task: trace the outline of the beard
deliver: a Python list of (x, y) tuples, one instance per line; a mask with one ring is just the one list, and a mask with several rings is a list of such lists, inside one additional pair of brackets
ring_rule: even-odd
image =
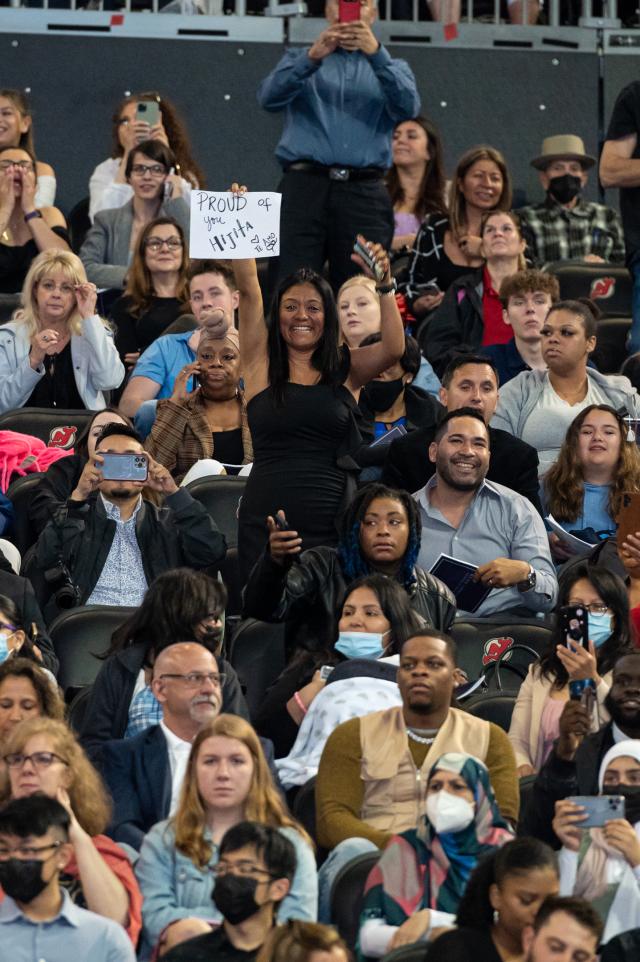
[(640, 711), (633, 713), (623, 713), (617, 703), (609, 692), (604, 701), (604, 706), (609, 713), (613, 722), (624, 732), (631, 731), (636, 732), (640, 731)]
[(459, 491), (469, 491), (478, 490), (484, 479), (484, 475), (476, 474), (463, 481), (453, 477), (448, 462), (443, 459), (438, 459), (436, 466), (438, 474), (450, 488)]

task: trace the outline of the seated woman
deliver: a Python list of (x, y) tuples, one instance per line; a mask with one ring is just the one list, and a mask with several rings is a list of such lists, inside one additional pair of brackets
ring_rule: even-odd
[(602, 944), (622, 932), (640, 927), (640, 771), (640, 743), (636, 739), (619, 741), (605, 754), (600, 766), (598, 780), (599, 794), (623, 796), (625, 801), (625, 817), (608, 820), (602, 828), (581, 829), (581, 822), (587, 817), (581, 807), (568, 799), (557, 801), (553, 829), (563, 846), (559, 858), (561, 895), (573, 895), (588, 900), (597, 910), (605, 922)]
[[(189, 202), (191, 187), (205, 187), (204, 174), (192, 155), (192, 150), (185, 126), (175, 107), (170, 101), (156, 93), (142, 93), (128, 96), (119, 103), (112, 117), (112, 156), (98, 165), (92, 173), (89, 184), (90, 200), (89, 216), (92, 222), (99, 211), (123, 207), (132, 197), (132, 190), (126, 175), (126, 168), (130, 153), (143, 141), (158, 140), (171, 150), (175, 157), (175, 173), (178, 179), (182, 196)], [(159, 116), (156, 125), (140, 119), (138, 104), (157, 104), (159, 108)]]
[(454, 281), (449, 288), (443, 301), (421, 330), (421, 344), (439, 375), (451, 358), (451, 353), (477, 353), (484, 346), (506, 343), (512, 339), (513, 329), (503, 321), (503, 308), (499, 294), (502, 281), (525, 268), (524, 252), (526, 244), (521, 234), (517, 216), (510, 212), (493, 212), (483, 216), (480, 229), (481, 241), (481, 253), (484, 258), (484, 266)]
[(258, 952), (255, 962), (350, 962), (351, 957), (347, 947), (335, 928), (317, 923), (292, 920), (285, 926), (274, 926), (273, 930)]
[(31, 265), (39, 252), (55, 249), (65, 251), (69, 250), (66, 222), (61, 212), (55, 207), (38, 207), (35, 200), (37, 183), (35, 155), (24, 147), (6, 147), (0, 147), (0, 293), (11, 294), (19, 292), (22, 288)]
[[(52, 684), (50, 675), (41, 669), (33, 660), (22, 657), (12, 657), (6, 659), (0, 666), (0, 742), (4, 752), (4, 745), (19, 724), (27, 719), (40, 716), (62, 722), (65, 714), (65, 705), (56, 685)], [(1, 613), (0, 620), (4, 622), (4, 613)]]
[(450, 751), (435, 761), (427, 781), (425, 812), (419, 819), (417, 828), (393, 837), (387, 844), (378, 863), (373, 867), (366, 882), (360, 922), (359, 958), (379, 958), (401, 945), (424, 940), (434, 929), (454, 924), (455, 915), (472, 871), (479, 860), (513, 839), (513, 834), (500, 814), (486, 766), (478, 758)]
[[(621, 415), (609, 405), (594, 404), (582, 410), (571, 423), (557, 459), (542, 479), (541, 498), (545, 515), (549, 513), (567, 531), (590, 543), (615, 535), (617, 528), (616, 518), (621, 507), (624, 493), (640, 491), (640, 453), (634, 440), (627, 442), (627, 427)], [(552, 552), (557, 561), (564, 561), (575, 552), (552, 531), (549, 536)]]
[[(35, 155), (33, 131), (33, 117), (29, 103), (24, 92), (16, 89), (0, 89), (0, 117), (2, 121), (0, 132), (0, 147), (24, 147), (30, 154)], [(37, 184), (35, 198), (35, 207), (40, 208), (54, 207), (56, 191), (56, 176), (52, 166), (41, 161), (36, 161), (36, 171)]]
[(366, 574), (381, 573), (393, 578), (407, 593), (411, 607), (429, 625), (446, 632), (451, 628), (456, 611), (455, 598), (448, 588), (434, 576), (415, 565), (420, 544), (421, 521), (415, 500), (406, 492), (389, 488), (381, 484), (370, 484), (358, 491), (341, 519), (338, 548), (320, 547), (302, 551), (298, 532), (279, 528), (272, 516), (268, 521), (269, 538), (267, 548), (255, 566), (245, 588), (243, 615), (267, 621), (287, 623), (287, 642), (290, 648), (318, 652), (329, 650), (333, 645), (335, 611), (348, 586), (357, 578)]
[(41, 792), (60, 801), (68, 811), (71, 819), (70, 837), (75, 857), (61, 876), (61, 882), (75, 903), (98, 914), (114, 920), (124, 927), (135, 946), (140, 932), (142, 899), (129, 859), (123, 850), (103, 834), (110, 818), (110, 804), (106, 790), (98, 774), (88, 760), (72, 732), (63, 722), (45, 718), (31, 718), (18, 726), (5, 742), (3, 753), (6, 769), (0, 772), (0, 803)]
[(130, 367), (136, 363), (141, 353), (181, 315), (190, 311), (187, 272), (189, 263), (188, 248), (182, 228), (173, 218), (159, 217), (148, 223), (140, 233), (124, 293), (111, 307), (109, 317), (116, 327), (116, 345), (123, 361)]
[(492, 147), (478, 146), (468, 151), (460, 158), (452, 179), (449, 193), (448, 214), (432, 213), (425, 218), (417, 234), (408, 273), (408, 279), (405, 290), (412, 312), (419, 320), (438, 307), (452, 282), (482, 265), (480, 226), (483, 214), (489, 211), (507, 211), (511, 208), (512, 192), (509, 172), (502, 154)]
[[(371, 675), (383, 681), (375, 698), (367, 686), (349, 692), (349, 698), (334, 706), (331, 698), (323, 698), (319, 713), (308, 714), (319, 693), (325, 690), (326, 681), (319, 670), (323, 666), (335, 666), (349, 660), (357, 660), (359, 676), (367, 674), (363, 659), (386, 661), (397, 652), (397, 644), (422, 627), (423, 621), (411, 608), (407, 594), (397, 582), (382, 574), (373, 574), (354, 580), (348, 588), (335, 615), (337, 623), (333, 642), (326, 650), (315, 652), (300, 650), (265, 695), (255, 720), (256, 728), (273, 742), (284, 785), (303, 784), (316, 773), (310, 769), (317, 766), (324, 742), (336, 724), (372, 710), (398, 704), (399, 697), (393, 669), (389, 674), (373, 670)], [(342, 687), (333, 682), (325, 691), (341, 693)]]
[[(596, 731), (610, 718), (604, 704), (610, 688), (612, 667), (616, 660), (634, 647), (629, 624), (629, 604), (625, 585), (619, 577), (602, 567), (589, 565), (587, 561), (574, 563), (560, 578), (555, 621), (549, 646), (538, 662), (529, 667), (528, 674), (519, 691), (512, 717), (509, 736), (513, 746), (520, 777), (537, 773), (546, 759), (559, 733), (559, 719), (569, 695), (569, 682), (591, 678), (595, 691), (592, 731)], [(558, 614), (565, 605), (582, 605), (588, 610), (589, 650), (562, 633)]]
[(63, 409), (103, 409), (106, 403), (103, 391), (118, 388), (124, 376), (124, 368), (118, 356), (110, 329), (96, 313), (97, 292), (94, 284), (88, 282), (82, 263), (74, 253), (53, 249), (39, 254), (31, 265), (24, 283), (21, 308), (14, 313), (13, 321), (0, 327), (0, 412), (19, 407), (57, 407)]
[[(176, 482), (186, 484), (194, 474), (199, 477), (206, 473), (218, 474), (222, 463), (230, 474), (237, 474), (240, 465), (252, 463), (253, 453), (243, 390), (240, 386), (240, 356), (238, 331), (230, 326), (222, 339), (205, 332), (199, 338), (195, 363), (186, 365), (176, 380), (172, 397), (158, 402), (154, 425), (144, 446), (156, 460), (171, 472)], [(199, 385), (191, 394), (188, 390), (189, 382), (196, 375)]]
[[(180, 179), (172, 172), (176, 163), (173, 152), (160, 140), (145, 140), (129, 153), (125, 168), (126, 178), (132, 189), (132, 198), (122, 206), (102, 211), (97, 215), (81, 247), (80, 256), (86, 268), (88, 277), (101, 288), (124, 288), (141, 230), (158, 216), (174, 219), (186, 234), (189, 229), (189, 206), (183, 196)], [(167, 184), (171, 192), (167, 195)]]
[(456, 928), (439, 936), (428, 949), (425, 959), (429, 962), (503, 962), (507, 959), (517, 962), (526, 962), (522, 944), (522, 932), (527, 926), (532, 925), (539, 908), (547, 897), (557, 895), (559, 888), (558, 868), (555, 854), (547, 845), (533, 838), (524, 837), (510, 841), (479, 862), (470, 877), (456, 913)]
[(132, 423), (112, 406), (108, 406), (102, 410), (96, 412), (78, 437), (74, 445), (74, 453), (53, 463), (41, 477), (30, 500), (28, 507), (29, 519), (35, 530), (41, 531), (61, 504), (66, 502), (77, 485), (86, 463), (95, 453), (96, 439), (106, 425), (113, 423), (125, 424), (133, 428)]
[(386, 183), (393, 204), (395, 225), (392, 250), (400, 252), (411, 250), (422, 221), (428, 215), (442, 215), (446, 208), (444, 197), (445, 179), (443, 153), (440, 136), (434, 125), (425, 117), (419, 116), (396, 124), (392, 136), (392, 151), (393, 163), (387, 174)]
[(501, 390), (491, 427), (505, 430), (536, 448), (539, 454), (539, 474), (544, 475), (557, 458), (570, 424), (583, 409), (592, 405), (609, 405), (616, 410), (624, 407), (632, 418), (640, 417), (640, 398), (626, 377), (615, 375), (604, 375), (586, 365), (596, 346), (596, 322), (593, 313), (583, 301), (558, 301), (551, 307), (542, 330), (542, 355), (547, 367), (546, 371), (533, 370), (524, 372), (511, 379)]
[(169, 571), (159, 576), (148, 588), (141, 606), (114, 632), (109, 650), (95, 680), (81, 727), (80, 740), (91, 756), (99, 754), (100, 744), (107, 740), (131, 737), (162, 720), (161, 708), (150, 688), (153, 663), (158, 652), (176, 642), (195, 641), (204, 645), (218, 658), (221, 672), (225, 677), (222, 689), (222, 709), (249, 719), (248, 709), (235, 671), (229, 663), (221, 658), (224, 611), (227, 596), (224, 585), (203, 572), (182, 568)]
[(224, 713), (200, 731), (193, 742), (178, 807), (174, 818), (158, 823), (145, 837), (136, 867), (136, 873), (144, 897), (143, 920), (145, 949), (161, 943), (161, 954), (180, 942), (209, 930), (211, 923), (220, 922), (220, 914), (211, 899), (216, 877), (211, 870), (218, 861), (218, 844), (227, 829), (247, 819), (279, 829), (290, 839), (296, 849), (297, 867), (289, 893), (279, 906), (278, 921), (294, 918), (315, 921), (317, 907), (317, 879), (315, 859), (310, 841), (303, 828), (289, 816), (274, 786), (258, 737), (247, 721)]
[(55, 668), (57, 661), (50, 639), (40, 635), (36, 624), (25, 624), (22, 614), (16, 604), (7, 596), (0, 594), (0, 664), (16, 659), (31, 661), (45, 670), (51, 684), (56, 687), (55, 676), (47, 669), (48, 664)]

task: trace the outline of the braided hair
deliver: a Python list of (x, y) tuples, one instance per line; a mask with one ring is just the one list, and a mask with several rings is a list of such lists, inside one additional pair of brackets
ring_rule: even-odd
[(379, 483), (372, 483), (359, 490), (344, 513), (341, 521), (338, 554), (345, 577), (349, 581), (375, 572), (375, 567), (363, 556), (360, 538), (361, 524), (372, 502), (377, 499), (389, 499), (400, 503), (405, 510), (409, 526), (409, 537), (407, 547), (396, 579), (408, 590), (415, 581), (414, 568), (420, 547), (421, 535), (421, 521), (417, 503), (408, 492), (392, 488)]

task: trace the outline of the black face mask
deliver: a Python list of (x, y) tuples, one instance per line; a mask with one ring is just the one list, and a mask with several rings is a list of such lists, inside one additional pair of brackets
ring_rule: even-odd
[(6, 862), (0, 862), (0, 885), (7, 895), (18, 902), (27, 904), (34, 900), (44, 889), (48, 883), (42, 879), (42, 861), (35, 859), (22, 860), (10, 857)]
[(369, 407), (375, 412), (385, 412), (393, 405), (405, 386), (403, 378), (388, 381), (374, 380), (368, 383), (363, 389), (362, 393)]
[(257, 913), (261, 907), (255, 900), (255, 896), (258, 880), (254, 878), (237, 876), (229, 873), (216, 879), (212, 897), (214, 903), (226, 921), (233, 925), (238, 925)]
[(625, 799), (625, 819), (633, 825), (640, 820), (640, 786), (614, 786), (604, 788), (603, 794), (610, 795), (622, 795)]
[(565, 204), (570, 202), (580, 193), (581, 187), (581, 177), (569, 174), (564, 175), (552, 178), (547, 189), (547, 193), (560, 204)]

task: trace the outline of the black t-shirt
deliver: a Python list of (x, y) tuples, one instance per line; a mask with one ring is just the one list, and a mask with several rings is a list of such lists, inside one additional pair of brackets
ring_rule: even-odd
[(67, 410), (84, 410), (85, 406), (79, 394), (74, 374), (73, 362), (71, 352), (71, 342), (68, 342), (60, 353), (48, 356), (44, 360), (45, 374), (38, 382), (29, 397), (25, 402), (24, 407), (56, 408)]
[(176, 946), (163, 956), (164, 962), (254, 962), (258, 950), (245, 951), (235, 948), (228, 939), (223, 926), (220, 926), (209, 933), (190, 939)]
[(427, 962), (501, 962), (501, 958), (494, 944), (489, 931), (479, 931), (474, 929), (461, 927), (443, 934), (431, 945), (425, 957)]
[[(632, 134), (637, 134), (637, 142), (631, 159), (640, 159), (640, 81), (635, 81), (626, 86), (618, 96), (612, 114), (606, 136), (606, 140), (617, 140)], [(635, 254), (640, 251), (640, 187), (619, 189), (620, 208), (623, 223), (627, 260), (628, 264)]]
[(131, 300), (127, 295), (123, 295), (111, 307), (110, 318), (116, 327), (115, 343), (121, 357), (128, 353), (142, 352), (159, 337), (163, 335), (165, 331), (185, 310), (184, 303), (174, 297), (154, 297), (147, 311), (137, 317), (130, 314)]
[[(212, 436), (214, 449), (214, 458), (225, 465), (242, 465), (244, 457), (244, 451), (242, 439), (242, 428), (231, 429), (231, 430), (216, 432), (212, 432)], [(231, 469), (227, 468), (227, 474), (234, 475), (238, 473), (239, 468)]]

